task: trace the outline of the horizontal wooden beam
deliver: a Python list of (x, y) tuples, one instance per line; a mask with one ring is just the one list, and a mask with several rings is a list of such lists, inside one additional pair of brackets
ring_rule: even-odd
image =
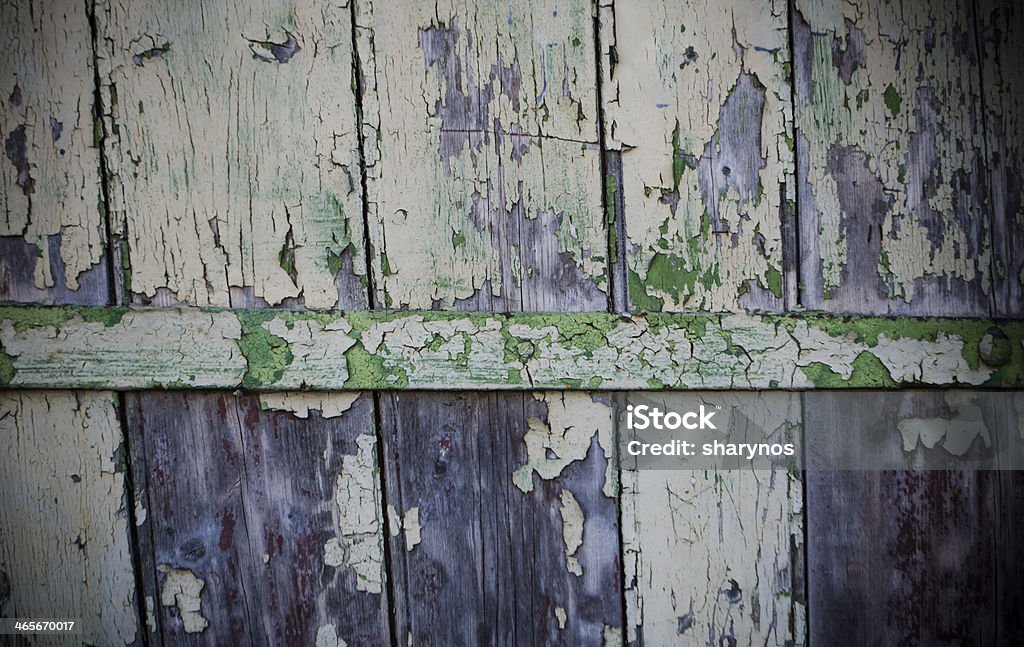
[(516, 314), (393, 311), (336, 313), (253, 310), (0, 306), (0, 388), (114, 389), (187, 388), (336, 391), (340, 390), (729, 389), (895, 388), (902, 386), (974, 386), (1012, 389), (1024, 385), (1024, 323), (969, 319), (935, 319), (790, 315), (616, 315), (604, 313)]

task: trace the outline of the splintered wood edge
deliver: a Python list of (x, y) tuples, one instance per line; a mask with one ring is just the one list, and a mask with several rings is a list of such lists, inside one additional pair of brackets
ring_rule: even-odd
[(0, 306), (0, 388), (61, 389), (217, 389), (345, 391), (368, 390), (699, 390), (886, 388), (913, 386), (1018, 388), (1024, 385), (1024, 322), (970, 319), (847, 317), (809, 313), (800, 315), (543, 313), (504, 314), (409, 311), (309, 312), (261, 310)]

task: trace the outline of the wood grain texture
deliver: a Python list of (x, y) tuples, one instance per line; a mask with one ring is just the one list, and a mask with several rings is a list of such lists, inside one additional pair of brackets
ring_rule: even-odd
[(1024, 116), (1019, 98), (1024, 90), (1024, 49), (1020, 45), (1024, 35), (1024, 10), (1017, 3), (1001, 0), (983, 0), (978, 3), (978, 28), (980, 36), (982, 84), (985, 111), (987, 163), (985, 177), (990, 186), (993, 214), (993, 244), (995, 291), (995, 314), (1010, 317), (1024, 317), (1024, 223)]
[(5, 59), (0, 68), (0, 137), (3, 141), (4, 159), (0, 160), (0, 205), (0, 301), (96, 304), (106, 303), (108, 274), (104, 254), (106, 237), (99, 171), (98, 141), (94, 140), (94, 76), (92, 43), (86, 3), (61, 0), (38, 6), (27, 3), (5, 3), (0, 9), (0, 43)]
[(115, 394), (107, 392), (61, 392), (0, 393), (0, 602), (2, 617), (78, 619), (82, 633), (74, 638), (84, 644), (125, 645), (142, 644), (130, 545), (128, 503), (125, 494), (125, 460)]
[[(392, 522), (391, 550), (395, 588), (396, 638), (417, 645), (478, 644), (552, 645), (602, 645), (607, 631), (621, 628), (621, 597), (614, 467), (610, 465), (612, 418), (610, 404), (584, 394), (402, 394), (382, 399), (389, 514), (405, 522), (404, 533)], [(408, 520), (416, 512), (416, 543), (410, 541)]]
[(292, 413), (264, 410), (258, 397), (223, 394), (149, 394), (134, 400), (134, 417), (146, 446), (138, 451), (149, 476), (143, 501), (152, 529), (154, 577), (161, 593), (155, 603), (164, 642), (179, 644), (312, 644), (321, 634), (343, 640), (349, 645), (388, 645), (387, 602), (383, 590), (383, 530), (373, 428), (364, 424), (372, 413), (372, 400), (338, 395), (343, 401), (324, 408), (326, 416), (307, 412), (304, 420)]
[(401, 389), (500, 390), (661, 389), (894, 388), (904, 385), (1014, 387), (1024, 383), (1024, 323), (979, 320), (855, 318), (810, 316), (756, 316), (656, 315), (629, 317), (600, 313), (498, 315), (491, 313), (390, 312), (335, 314), (249, 310), (36, 308), (0, 307), (0, 385), (17, 388), (243, 388), (266, 391), (304, 389), (332, 391)]
[(605, 82), (605, 138), (607, 146), (622, 150), (622, 175), (629, 297), (634, 311), (694, 311), (781, 310), (784, 306), (784, 254), (782, 230), (783, 206), (794, 201), (791, 94), (788, 82), (789, 55), (786, 1), (775, 0), (756, 3), (648, 0), (618, 5), (600, 13), (608, 73)]
[(363, 91), (363, 144), (367, 176), (369, 222), (376, 304), (388, 307), (513, 311), (603, 310), (607, 309), (607, 241), (602, 204), (594, 34), (590, 3), (582, 0), (545, 4), (516, 0), (505, 3), (409, 3), (398, 0), (362, 0), (356, 3), (357, 40)]
[(278, 304), (316, 308), (366, 307), (360, 167), (354, 88), (351, 11), (346, 2), (322, 6), (306, 0), (216, 4), (155, 0), (142, 3), (99, 2), (96, 10), (112, 228), (118, 236), (129, 296), (137, 303), (252, 306)]
[[(1021, 615), (1012, 609), (1022, 600), (1022, 563), (1013, 547), (1020, 543), (1022, 508), (1021, 472), (962, 471), (913, 471), (933, 460), (919, 452), (903, 453), (902, 442), (893, 443), (895, 456), (884, 457), (908, 468), (900, 471), (809, 471), (807, 475), (808, 577), (811, 640), (816, 643), (845, 644), (1013, 645), (1020, 641)], [(969, 392), (905, 392), (857, 397), (855, 405), (849, 394), (804, 394), (808, 452), (827, 454), (839, 444), (830, 442), (829, 433), (854, 434), (881, 454), (880, 441), (885, 435), (900, 434), (898, 423), (916, 419), (951, 419), (968, 414), (988, 429), (1009, 429), (1015, 434), (1023, 408), (1014, 409), (1011, 398), (973, 400)]]
[(855, 2), (796, 1), (793, 27), (795, 87), (797, 107), (802, 302), (806, 307), (849, 313), (935, 315), (988, 315), (993, 293), (991, 208), (983, 179), (987, 172), (974, 3), (962, 0), (921, 3), (906, 1), (859, 0)]
[[(803, 586), (803, 489), (800, 474), (781, 466), (774, 470), (719, 470), (649, 469), (622, 471), (622, 521), (627, 610), (627, 645), (804, 645), (806, 610)], [(741, 412), (760, 427), (746, 430), (752, 442), (785, 442), (798, 436), (801, 418), (801, 395), (792, 393), (732, 394), (629, 394), (631, 403), (642, 401), (665, 411), (689, 411), (702, 404)], [(623, 425), (619, 434), (629, 433)]]

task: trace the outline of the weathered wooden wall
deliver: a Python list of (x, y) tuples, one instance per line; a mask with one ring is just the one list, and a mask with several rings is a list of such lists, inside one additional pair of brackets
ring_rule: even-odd
[[(110, 644), (835, 644), (840, 643), (1013, 644), (1024, 564), (1014, 553), (1024, 506), (1018, 473), (936, 472), (621, 472), (615, 461), (617, 395), (603, 391), (444, 392), (505, 381), (545, 388), (760, 388), (771, 433), (803, 426), (811, 439), (836, 415), (828, 395), (771, 391), (785, 386), (1020, 385), (1019, 322), (1001, 322), (1010, 339), (978, 322), (894, 322), (880, 346), (878, 329), (854, 320), (842, 329), (759, 317), (812, 310), (833, 314), (1013, 318), (1024, 314), (1024, 150), (1020, 101), (1024, 12), (1009, 0), (513, 1), (421, 4), (388, 0), (229, 2), (15, 0), (0, 7), (0, 135), (3, 139), (0, 300), (17, 303), (251, 308), (244, 315), (188, 310), (179, 315), (63, 312), (35, 327), (3, 314), (0, 384), (47, 387), (73, 376), (72, 388), (244, 386), (248, 391), (8, 391), (0, 406), (0, 614), (87, 617), (82, 642)], [(281, 310), (462, 310), (466, 319), (397, 318), (376, 323), (377, 350), (348, 363), (360, 388), (426, 388), (434, 392), (299, 393), (297, 389), (346, 387), (337, 359), (358, 344), (348, 319), (281, 316)], [(954, 416), (940, 393), (890, 395), (892, 407), (847, 421), (852, 434), (922, 406)], [(714, 324), (643, 319), (516, 320), (495, 313), (707, 313)], [(95, 359), (120, 345), (136, 349), (113, 378)], [(992, 424), (1011, 424), (1018, 411), (989, 412)], [(680, 408), (700, 394), (658, 395)]]

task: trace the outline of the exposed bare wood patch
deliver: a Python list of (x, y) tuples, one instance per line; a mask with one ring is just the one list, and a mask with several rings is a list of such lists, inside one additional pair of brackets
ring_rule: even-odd
[(141, 302), (249, 306), (298, 302), (314, 308), (365, 306), (361, 181), (355, 108), (350, 9), (346, 2), (323, 7), (314, 2), (224, 3), (149, 1), (140, 3), (101, 2), (97, 8), (100, 66), (113, 229), (125, 242), (122, 261), (128, 269), (128, 290)]
[[(916, 643), (938, 645), (1014, 644), (1024, 627), (1017, 609), (1024, 599), (1019, 582), (1024, 562), (1013, 548), (1021, 543), (1019, 520), (1024, 512), (1021, 471), (925, 470), (942, 457), (922, 450), (936, 443), (944, 447), (943, 454), (957, 455), (969, 440), (985, 447), (984, 429), (1013, 431), (1021, 418), (1012, 398), (988, 398), (969, 391), (905, 392), (870, 395), (873, 406), (852, 407), (843, 394), (805, 393), (807, 452), (827, 457), (841, 447), (829, 434), (812, 432), (832, 430), (861, 439), (855, 446), (871, 446), (873, 452), (907, 468), (897, 471), (809, 471), (807, 479), (807, 534), (809, 627), (812, 644)], [(940, 439), (929, 435), (939, 419), (946, 435)], [(1005, 459), (1018, 450), (994, 443)]]
[[(330, 419), (296, 405), (297, 413), (265, 411), (259, 398), (221, 393), (149, 393), (131, 398), (136, 432), (143, 442), (132, 458), (144, 464), (149, 477), (144, 494), (152, 536), (152, 562), (160, 581), (158, 613), (163, 642), (177, 642), (198, 631), (209, 644), (313, 643), (314, 638), (335, 639), (327, 644), (388, 645), (387, 601), (383, 593), (383, 520), (374, 440), (364, 422), (372, 417), (370, 397), (348, 402), (346, 410)], [(321, 403), (337, 398), (332, 394), (318, 394)], [(333, 634), (322, 630), (330, 623)], [(268, 402), (279, 397), (268, 393)]]
[(135, 644), (139, 637), (125, 492), (124, 455), (113, 393), (26, 392), (0, 394), (0, 603), (0, 612), (4, 617), (39, 618), (79, 618), (82, 643), (113, 645)]
[(787, 2), (776, 0), (757, 4), (647, 1), (601, 11), (604, 53), (615, 60), (606, 60), (606, 143), (621, 150), (626, 231), (626, 255), (630, 301), (634, 309), (652, 311), (733, 311), (741, 309), (780, 310), (783, 303), (782, 203), (794, 200), (791, 95), (788, 84)]
[(991, 192), (993, 212), (993, 251), (995, 263), (995, 315), (1021, 317), (1024, 313), (1024, 220), (1024, 119), (1020, 99), (1024, 92), (1024, 9), (1011, 0), (982, 0), (978, 5), (978, 30), (980, 34), (982, 85), (985, 114), (987, 160), (985, 168)]
[(0, 67), (0, 140), (4, 146), (0, 163), (0, 285), (0, 299), (52, 303), (93, 303), (93, 289), (106, 290), (107, 273), (103, 258), (105, 229), (100, 187), (98, 143), (94, 139), (92, 42), (85, 2), (52, 2), (38, 6), (22, 3), (6, 3), (0, 10), (0, 47), (6, 60)]
[[(395, 521), (390, 522), (397, 632), (414, 644), (600, 644), (607, 627), (621, 627), (621, 596), (615, 500), (605, 495), (600, 487), (611, 465), (600, 446), (596, 428), (588, 433), (585, 455), (546, 478), (526, 472), (533, 482), (528, 494), (514, 484), (512, 475), (531, 460), (524, 437), (535, 420), (557, 428), (559, 412), (549, 418), (550, 407), (562, 406), (577, 422), (611, 428), (612, 410), (607, 402), (597, 402), (587, 393), (488, 394), (404, 393), (382, 398), (385, 462), (390, 521), (404, 513), (404, 540)], [(410, 514), (415, 510), (418, 523), (419, 543), (410, 536)], [(421, 603), (425, 599), (445, 600), (444, 606)]]
[(444, 2), (428, 5), (389, 0), (370, 0), (356, 3), (358, 45), (364, 84), (364, 152), (367, 166), (372, 260), (378, 303), (388, 307), (485, 309), (504, 310), (606, 309), (607, 242), (601, 205), (600, 154), (598, 148), (593, 23), (590, 3), (576, 0), (543, 7), (523, 1), (466, 6)]

